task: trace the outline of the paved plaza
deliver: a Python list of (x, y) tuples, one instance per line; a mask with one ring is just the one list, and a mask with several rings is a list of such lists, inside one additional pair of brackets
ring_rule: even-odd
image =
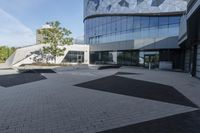
[[(195, 133), (199, 133), (200, 128), (200, 113), (199, 109), (200, 103), (200, 80), (190, 77), (190, 75), (185, 73), (150, 70), (128, 67), (123, 67), (118, 69), (113, 69), (99, 70), (83, 68), (66, 69), (64, 68), (56, 68), (52, 70), (43, 70), (28, 71), (21, 73), (5, 74), (0, 76), (0, 133), (93, 133), (97, 132), (108, 133)], [(1, 69), (0, 73), (4, 73)]]

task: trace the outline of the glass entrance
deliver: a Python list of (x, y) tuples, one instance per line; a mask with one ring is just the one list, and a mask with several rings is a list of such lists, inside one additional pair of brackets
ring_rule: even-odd
[(69, 51), (68, 54), (67, 54), (62, 62), (65, 63), (83, 63), (84, 61), (84, 52), (80, 51)]
[(77, 63), (83, 63), (83, 55), (77, 55)]
[(156, 55), (145, 55), (144, 58), (144, 67), (147, 68), (152, 69), (159, 68), (159, 56), (155, 54)]

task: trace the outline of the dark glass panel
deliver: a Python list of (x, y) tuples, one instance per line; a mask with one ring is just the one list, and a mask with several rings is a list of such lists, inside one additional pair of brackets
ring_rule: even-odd
[(145, 28), (149, 27), (149, 17), (141, 17), (141, 28)]
[(150, 27), (157, 27), (159, 25), (159, 21), (158, 17), (150, 17)]
[(173, 17), (169, 17), (169, 24), (175, 24), (180, 23), (180, 17), (178, 16), (171, 16)]
[(127, 29), (127, 17), (122, 17), (121, 21), (121, 25), (122, 29), (121, 31), (126, 31)]
[(118, 64), (125, 65), (138, 65), (139, 63), (139, 52), (137, 51), (120, 51), (122, 52), (118, 52), (118, 58), (117, 56)]
[(153, 38), (171, 36), (177, 36), (179, 31), (180, 17), (178, 16), (164, 17), (156, 17), (152, 16), (148, 17), (142, 16), (105, 16), (107, 17), (90, 18), (92, 19), (85, 20), (85, 28), (84, 32), (85, 34), (86, 42), (91, 42), (92, 44), (96, 43), (98, 44), (104, 42), (104, 43), (108, 42), (124, 40), (136, 39), (149, 38)]
[(130, 30), (134, 28), (133, 22), (134, 23), (133, 17), (129, 16), (127, 19), (127, 30)]
[(118, 34), (121, 30), (121, 21), (118, 20), (116, 23), (116, 31)]
[(136, 17), (138, 16), (134, 17), (134, 29), (139, 29), (140, 27), (140, 23), (141, 25), (140, 21), (140, 17)]
[(169, 21), (168, 22), (168, 17), (159, 17), (159, 26), (166, 25), (168, 25)]
[(115, 21), (111, 23), (111, 33), (114, 33), (116, 29), (116, 23), (117, 25), (116, 21)]
[(107, 23), (109, 24), (106, 24), (106, 33), (109, 34), (111, 33), (111, 23)]
[(67, 55), (65, 57), (63, 61), (63, 62), (78, 63), (83, 63), (84, 61), (84, 52), (80, 51), (69, 51)]
[(106, 29), (106, 25), (103, 25), (102, 28), (102, 33), (103, 35), (107, 34)]
[(106, 23), (111, 23), (111, 17), (109, 16), (107, 17), (106, 18)]
[(103, 26), (101, 24), (99, 27), (99, 35), (102, 35), (103, 33)]

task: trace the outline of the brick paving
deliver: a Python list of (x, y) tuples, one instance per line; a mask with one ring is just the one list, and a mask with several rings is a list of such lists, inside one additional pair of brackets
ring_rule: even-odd
[[(118, 70), (105, 70), (101, 71), (95, 70), (88, 70), (64, 71), (53, 74), (41, 74), (48, 79), (35, 82), (15, 86), (7, 88), (0, 87), (0, 133), (91, 133), (98, 132), (143, 122), (166, 117), (182, 113), (185, 113), (198, 110), (197, 108), (151, 100), (147, 99), (139, 98), (117, 94), (81, 88), (74, 85), (105, 77), (113, 75), (118, 71), (129, 71), (130, 73), (137, 70), (122, 68)], [(194, 101), (196, 105), (199, 103)], [(197, 92), (193, 95), (198, 95)], [(133, 76), (132, 74), (127, 76)], [(194, 82), (197, 82), (195, 78)], [(186, 91), (181, 91), (186, 93)]]

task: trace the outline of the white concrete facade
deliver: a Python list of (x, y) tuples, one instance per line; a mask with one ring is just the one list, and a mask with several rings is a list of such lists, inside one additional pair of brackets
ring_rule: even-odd
[[(56, 57), (56, 60), (54, 59), (49, 55), (47, 55), (43, 54), (42, 49), (43, 51), (43, 47), (47, 47), (49, 45), (43, 44), (39, 44), (41, 45), (34, 45), (21, 48), (18, 49), (9, 57), (4, 65), (4, 67), (18, 67), (22, 65), (31, 64), (33, 64), (36, 60), (43, 63), (46, 63), (48, 58), (48, 63), (50, 63), (61, 64), (64, 59), (70, 50), (71, 51), (79, 51), (84, 52), (84, 60), (83, 64), (89, 64), (89, 46), (87, 45), (81, 45), (75, 44), (67, 46), (63, 46), (63, 48), (66, 48), (66, 51), (64, 52), (64, 56)], [(50, 57), (52, 58), (49, 58)]]

